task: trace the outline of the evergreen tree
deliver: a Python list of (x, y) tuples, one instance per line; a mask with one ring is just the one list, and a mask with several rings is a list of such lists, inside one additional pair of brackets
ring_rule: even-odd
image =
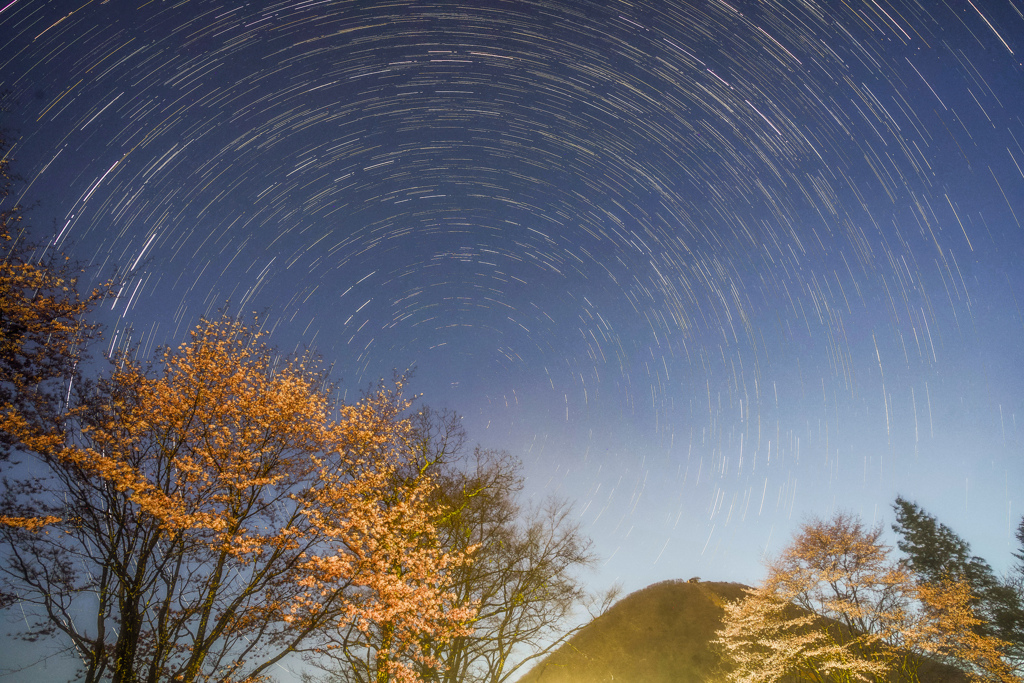
[(896, 545), (907, 557), (907, 565), (915, 574), (929, 582), (936, 582), (949, 575), (966, 579), (979, 595), (997, 585), (998, 581), (990, 565), (982, 558), (970, 555), (970, 545), (944, 524), (939, 523), (936, 518), (923, 510), (920, 506), (898, 496), (893, 507), (896, 513), (896, 522), (892, 528), (900, 537)]
[(1018, 561), (1014, 568), (1014, 573), (1020, 577), (1024, 577), (1024, 517), (1022, 517), (1015, 534), (1016, 537), (1020, 546), (1017, 552), (1013, 553), (1014, 558), (1018, 560)]
[(987, 622), (982, 628), (1010, 644), (1009, 655), (1017, 672), (1024, 671), (1024, 572), (1024, 519), (1018, 528), (1017, 537), (1021, 543), (1021, 549), (1014, 555), (1019, 561), (1012, 574), (1004, 578), (998, 577), (988, 562), (982, 558), (971, 554), (970, 545), (952, 530), (913, 502), (898, 496), (893, 506), (896, 513), (896, 522), (892, 529), (900, 536), (896, 546), (906, 555), (906, 565), (922, 582), (937, 584), (946, 579), (966, 580), (977, 597), (976, 609)]

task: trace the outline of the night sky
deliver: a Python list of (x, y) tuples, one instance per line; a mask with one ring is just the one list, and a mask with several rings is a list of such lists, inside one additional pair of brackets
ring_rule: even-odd
[(570, 497), (603, 560), (587, 580), (597, 589), (621, 579), (629, 591), (668, 577), (757, 582), (762, 552), (779, 550), (805, 516), (845, 509), (889, 525), (896, 493), (916, 500), (963, 536), (1000, 571), (1009, 567), (1013, 531), (1023, 512), (1024, 350), (1024, 0), (704, 0), (285, 2), (0, 0), (0, 85), (11, 107), (3, 119), (35, 229), (106, 277), (119, 268), (131, 276), (116, 302), (103, 306), (108, 348), (178, 343), (203, 314), (258, 312), (279, 348), (315, 347), (353, 400), (368, 384), (415, 366), (412, 388), (428, 404), (464, 413), (471, 440), (521, 456), (534, 501), (552, 493)]

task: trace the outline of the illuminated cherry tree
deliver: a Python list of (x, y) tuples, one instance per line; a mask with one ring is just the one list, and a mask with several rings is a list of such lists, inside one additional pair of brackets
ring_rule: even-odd
[[(79, 291), (80, 268), (70, 259), (47, 244), (35, 241), (27, 231), (24, 206), (8, 202), (15, 182), (7, 155), (7, 139), (0, 130), (0, 461), (5, 461), (27, 438), (35, 449), (50, 449), (63, 443), (62, 413), (66, 407), (67, 385), (83, 355), (87, 342), (98, 334), (97, 326), (87, 321), (85, 316), (101, 301), (114, 293), (112, 283), (107, 282), (85, 293)], [(47, 520), (0, 517), (0, 523), (37, 527)]]
[(316, 656), (333, 646), (329, 632), (353, 627), (368, 631), (385, 625), (390, 638), (377, 654), (381, 680), (416, 681), (413, 664), (431, 659), (419, 646), (425, 633), (440, 641), (463, 634), (473, 606), (457, 606), (444, 587), (445, 574), (467, 560), (467, 554), (439, 550), (430, 499), (434, 484), (428, 476), (395, 477), (416, 453), (400, 385), (380, 389), (355, 404), (335, 405), (322, 373), (309, 358), (281, 359), (244, 325), (227, 319), (198, 325), (189, 342), (163, 353), (150, 367), (119, 357), (110, 376), (94, 385), (79, 382), (78, 402), (69, 414), (70, 436), (65, 444), (35, 453), (47, 473), (7, 483), (3, 497), (3, 515), (58, 519), (41, 531), (10, 525), (0, 528), (7, 549), (6, 586), (29, 616), (28, 638), (58, 636), (69, 642), (80, 657), (85, 681), (260, 680), (289, 656)]
[(922, 582), (890, 555), (890, 548), (881, 542), (881, 527), (867, 528), (854, 516), (838, 514), (828, 521), (815, 519), (803, 525), (787, 548), (767, 564), (768, 578), (741, 600), (726, 606), (723, 627), (716, 638), (728, 665), (726, 680), (736, 683), (768, 683), (794, 677), (800, 680), (843, 683), (858, 681), (901, 681), (919, 683), (926, 661), (939, 659), (955, 663), (971, 680), (1007, 683), (1018, 680), (1003, 660), (1006, 643), (981, 633), (969, 585), (961, 579), (949, 578), (939, 584)]

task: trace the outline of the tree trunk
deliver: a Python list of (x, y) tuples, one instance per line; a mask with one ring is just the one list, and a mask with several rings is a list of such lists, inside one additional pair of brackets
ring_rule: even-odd
[(388, 670), (389, 657), (394, 635), (394, 626), (389, 623), (382, 626), (382, 633), (381, 642), (377, 652), (376, 661), (375, 683), (388, 683), (390, 678)]

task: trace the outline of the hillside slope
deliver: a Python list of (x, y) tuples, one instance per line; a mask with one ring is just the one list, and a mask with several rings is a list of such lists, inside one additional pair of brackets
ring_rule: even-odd
[(635, 683), (700, 683), (713, 674), (717, 660), (708, 644), (720, 626), (723, 603), (742, 597), (745, 586), (736, 583), (665, 581), (630, 594), (588, 625), (566, 644), (539, 663), (520, 679), (520, 683), (596, 683), (600, 681)]
[[(585, 627), (568, 642), (536, 665), (520, 679), (518, 683), (596, 683), (610, 681), (617, 683), (713, 683), (721, 678), (716, 673), (719, 663), (710, 642), (721, 623), (723, 603), (741, 598), (745, 588), (742, 584), (714, 582), (689, 582), (676, 580), (658, 583), (629, 595)], [(962, 673), (925, 661), (919, 671), (920, 680), (930, 683), (965, 683), (966, 677)]]

